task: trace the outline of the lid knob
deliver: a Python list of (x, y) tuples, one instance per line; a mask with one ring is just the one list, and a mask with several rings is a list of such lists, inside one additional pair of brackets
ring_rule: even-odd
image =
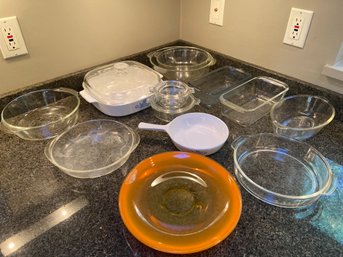
[(119, 71), (123, 71), (129, 67), (130, 66), (126, 63), (122, 62), (117, 62), (119, 63), (116, 63), (113, 65), (114, 69), (115, 69)]

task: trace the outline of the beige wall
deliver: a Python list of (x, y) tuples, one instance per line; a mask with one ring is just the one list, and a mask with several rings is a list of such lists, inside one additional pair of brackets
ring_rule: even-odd
[[(324, 87), (343, 93), (343, 82), (320, 75), (324, 64), (333, 64), (343, 38), (343, 0), (226, 0), (224, 19), (224, 27), (208, 24), (210, 0), (60, 0), (56, 1), (42, 0), (0, 0), (0, 17), (17, 16), (29, 51), (29, 55), (7, 60), (0, 58), (0, 95), (40, 82), (48, 80), (86, 68), (103, 63), (179, 39), (179, 38), (245, 61)], [(314, 10), (314, 16), (308, 38), (303, 50), (283, 44), (282, 42), (291, 7)]]
[(180, 0), (57, 0), (53, 1), (47, 0), (0, 0), (0, 18), (11, 16), (17, 16), (30, 55), (7, 60), (0, 58), (0, 94), (4, 94), (14, 90), (76, 71), (135, 53), (179, 39)]
[[(272, 70), (343, 93), (343, 82), (321, 75), (322, 69), (325, 64), (333, 64), (343, 39), (343, 0), (337, 0), (226, 0), (223, 27), (208, 24), (210, 0), (181, 0), (181, 30), (180, 34), (182, 39), (262, 67)], [(295, 7), (314, 11), (311, 27), (304, 49), (299, 49), (282, 43), (291, 7)]]

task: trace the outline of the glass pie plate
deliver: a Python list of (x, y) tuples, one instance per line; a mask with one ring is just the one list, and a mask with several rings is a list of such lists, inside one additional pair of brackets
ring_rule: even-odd
[(241, 136), (235, 139), (232, 144), (235, 168), (235, 174), (240, 184), (250, 193), (257, 198), (266, 203), (276, 206), (286, 208), (297, 208), (311, 205), (323, 195), (329, 194), (334, 190), (333, 175), (329, 165), (323, 155), (307, 143), (290, 138), (270, 133), (255, 134), (257, 135)]
[(122, 185), (119, 196), (119, 210), (124, 223), (131, 234), (144, 244), (159, 251), (177, 254), (184, 254), (198, 252), (209, 248), (221, 242), (234, 230), (240, 218), (242, 203), (239, 187), (229, 172), (219, 164), (213, 160), (198, 154), (183, 152), (166, 152), (149, 157), (142, 161), (128, 174)]
[(123, 123), (107, 119), (96, 119), (79, 123), (55, 138), (45, 148), (44, 152), (48, 160), (66, 174), (78, 178), (94, 178), (106, 175), (120, 168), (129, 158), (131, 154), (136, 148), (140, 141), (138, 134), (132, 129)]

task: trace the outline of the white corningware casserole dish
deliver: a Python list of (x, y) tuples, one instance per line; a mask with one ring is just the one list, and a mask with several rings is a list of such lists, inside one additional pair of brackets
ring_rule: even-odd
[(86, 74), (83, 83), (83, 90), (79, 93), (87, 102), (91, 103), (102, 112), (110, 116), (125, 116), (142, 110), (150, 106), (150, 98), (152, 95), (150, 88), (155, 86), (162, 81), (161, 78), (163, 76), (147, 66), (135, 61), (123, 61), (110, 64), (93, 69)]

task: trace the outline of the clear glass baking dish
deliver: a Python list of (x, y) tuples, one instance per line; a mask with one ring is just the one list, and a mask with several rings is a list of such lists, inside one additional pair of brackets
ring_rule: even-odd
[(328, 194), (334, 190), (333, 174), (324, 156), (314, 148), (306, 143), (286, 137), (270, 133), (255, 134), (257, 135), (242, 136), (235, 139), (232, 144), (235, 169), (235, 175), (242, 186), (252, 195), (266, 203), (280, 207), (289, 208), (296, 208), (310, 205), (323, 195)]
[(202, 105), (209, 108), (220, 102), (219, 101), (220, 95), (229, 90), (243, 83), (251, 78), (251, 75), (243, 70), (230, 66), (225, 66), (218, 69), (212, 71), (205, 75), (199, 79), (188, 82), (195, 90), (195, 96), (200, 99)]
[(106, 175), (120, 168), (129, 158), (131, 154), (136, 148), (140, 141), (139, 135), (131, 128), (120, 122), (108, 119), (96, 119), (79, 123), (58, 136), (46, 146), (44, 152), (48, 160), (66, 174), (78, 178), (94, 178)]
[(222, 114), (231, 120), (234, 121), (243, 126), (249, 126), (261, 118), (268, 113), (273, 105), (284, 97), (285, 94), (288, 90), (288, 85), (278, 80), (269, 77), (259, 76), (252, 79), (222, 94), (219, 99), (222, 105)]

